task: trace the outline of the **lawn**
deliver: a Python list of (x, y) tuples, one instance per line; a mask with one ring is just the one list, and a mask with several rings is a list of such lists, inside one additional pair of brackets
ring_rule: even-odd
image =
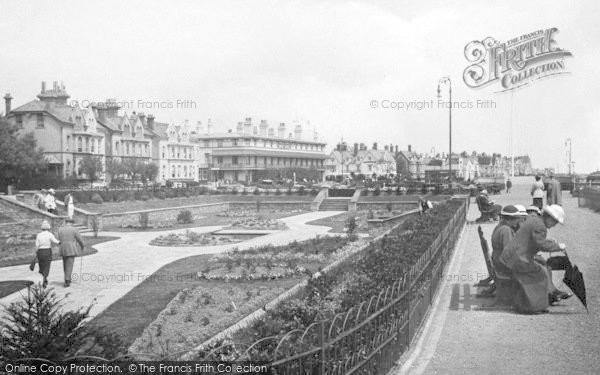
[[(35, 253), (34, 241), (26, 243), (21, 243), (13, 246), (5, 245), (0, 251), (0, 268), (19, 265), (29, 265)], [(83, 236), (86, 245), (83, 252), (84, 256), (90, 255), (96, 253), (97, 251), (94, 246), (101, 243), (117, 239), (117, 237), (103, 236), (93, 237)], [(59, 251), (56, 246), (53, 250), (53, 260), (60, 259)]]
[(163, 208), (174, 208), (182, 206), (198, 205), (231, 201), (242, 202), (254, 202), (258, 200), (263, 202), (276, 201), (303, 201), (310, 202), (315, 198), (309, 194), (303, 195), (263, 195), (257, 196), (250, 194), (248, 195), (203, 195), (190, 197), (172, 198), (162, 200), (160, 199), (152, 199), (144, 201), (105, 202), (101, 204), (90, 203), (82, 204), (76, 204), (76, 207), (90, 212), (105, 213), (115, 213), (144, 210)]
[(264, 246), (253, 249), (213, 255), (199, 255), (178, 260), (163, 267), (105, 310), (92, 321), (92, 325), (105, 326), (121, 335), (126, 348), (133, 344), (132, 351), (142, 353), (164, 354), (193, 348), (261, 307), (324, 266), (363, 243), (359, 241), (353, 244), (343, 237), (323, 237), (302, 242), (293, 242), (284, 246)]
[(0, 298), (2, 298), (25, 288), (34, 283), (26, 280), (11, 280), (9, 281), (0, 281)]

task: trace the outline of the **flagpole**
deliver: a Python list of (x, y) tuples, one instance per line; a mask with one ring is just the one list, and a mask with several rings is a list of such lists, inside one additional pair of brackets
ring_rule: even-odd
[(510, 125), (510, 134), (509, 138), (510, 142), (511, 164), (511, 178), (515, 179), (514, 178), (514, 171), (515, 167), (514, 160), (514, 90), (512, 90), (511, 93), (511, 104)]

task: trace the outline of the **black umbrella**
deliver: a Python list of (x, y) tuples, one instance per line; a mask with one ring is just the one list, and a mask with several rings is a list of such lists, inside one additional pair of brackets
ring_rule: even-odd
[(546, 265), (552, 269), (553, 270), (565, 270), (572, 267), (572, 265), (569, 259), (566, 255), (562, 256), (553, 256), (546, 259)]
[(583, 275), (579, 270), (576, 265), (571, 265), (571, 262), (569, 261), (565, 270), (563, 281), (579, 299), (589, 313), (587, 306), (585, 285)]

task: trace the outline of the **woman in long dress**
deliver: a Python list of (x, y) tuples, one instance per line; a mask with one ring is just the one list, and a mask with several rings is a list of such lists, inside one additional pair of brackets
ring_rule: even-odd
[(65, 202), (64, 202), (67, 208), (67, 215), (69, 219), (73, 219), (74, 211), (74, 206), (73, 197), (71, 192), (69, 192), (65, 198)]
[(515, 297), (514, 304), (517, 311), (524, 313), (544, 312), (552, 301), (565, 298), (552, 284), (551, 275), (548, 269), (535, 259), (538, 251), (549, 252), (564, 251), (564, 245), (560, 245), (554, 241), (547, 238), (547, 229), (554, 227), (557, 223), (564, 223), (564, 212), (561, 206), (553, 205), (544, 207), (542, 216), (531, 216), (524, 222), (516, 233), (513, 240), (506, 246), (500, 257), (500, 262), (510, 270), (513, 278), (519, 286)]

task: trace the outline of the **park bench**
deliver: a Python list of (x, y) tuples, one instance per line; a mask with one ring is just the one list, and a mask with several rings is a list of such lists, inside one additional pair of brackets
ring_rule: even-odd
[(481, 201), (481, 195), (477, 195), (476, 200), (477, 206), (481, 214), (481, 216), (477, 219), (476, 220), (477, 223), (487, 222), (491, 220), (493, 216), (493, 210), (489, 207), (483, 207)]

